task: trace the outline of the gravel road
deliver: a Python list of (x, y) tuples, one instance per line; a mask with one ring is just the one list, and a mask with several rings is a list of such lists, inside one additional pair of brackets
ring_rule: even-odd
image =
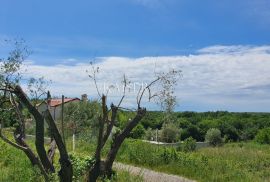
[(144, 168), (135, 167), (133, 166), (115, 162), (114, 164), (114, 168), (120, 170), (124, 170), (128, 171), (132, 174), (134, 175), (138, 175), (142, 176), (145, 182), (195, 182), (194, 180), (190, 180), (179, 176), (173, 175), (168, 174), (154, 171)]

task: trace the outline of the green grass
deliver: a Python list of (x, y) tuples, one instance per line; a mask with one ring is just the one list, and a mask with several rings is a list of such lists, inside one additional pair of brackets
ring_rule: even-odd
[[(0, 182), (43, 182), (44, 180), (40, 173), (39, 169), (33, 167), (23, 151), (21, 151), (7, 144), (0, 139)], [(119, 182), (124, 182), (128, 181), (133, 182), (142, 182), (143, 180), (141, 176), (135, 176), (131, 175), (128, 171), (117, 171), (117, 177), (112, 181)], [(80, 149), (80, 153), (77, 151), (76, 153), (82, 156), (87, 156), (88, 151), (93, 154), (94, 148), (94, 144), (90, 145), (82, 142), (78, 149)], [(27, 141), (31, 146), (32, 149), (34, 149), (34, 141), (35, 140), (31, 139)], [(58, 152), (57, 152), (54, 160), (56, 165), (59, 158)], [(57, 175), (54, 175), (52, 181), (57, 181)], [(83, 181), (84, 176), (82, 176), (78, 181)], [(57, 165), (55, 169), (59, 170), (59, 165)], [(10, 134), (6, 133), (10, 138), (12, 138)], [(68, 143), (68, 148), (70, 148), (70, 143)]]
[(204, 148), (192, 153), (176, 152), (174, 148), (167, 148), (154, 146), (150, 144), (139, 141), (127, 141), (123, 146), (118, 156), (118, 160), (127, 163), (134, 164), (138, 166), (142, 166), (156, 170), (183, 176), (200, 181), (210, 182), (211, 181), (241, 181), (245, 182), (262, 181), (270, 181), (270, 146), (251, 143), (228, 144), (222, 147), (216, 148)]
[[(167, 148), (154, 145), (136, 140), (126, 140), (120, 150), (117, 157), (117, 161), (137, 166), (141, 166), (155, 170), (178, 175), (204, 182), (209, 182), (213, 181), (224, 182), (230, 181), (231, 182), (237, 181), (250, 182), (270, 181), (270, 146), (253, 143), (235, 143), (227, 144), (221, 147), (215, 148), (203, 148), (197, 151), (189, 153), (177, 152), (174, 148), (168, 147)], [(34, 170), (24, 153), (12, 147), (0, 140), (0, 181), (42, 181), (42, 178), (39, 174), (38, 169)], [(95, 143), (88, 141), (79, 141), (75, 152), (77, 155), (88, 156), (93, 154), (95, 147)], [(143, 181), (141, 177), (134, 177), (125, 171), (118, 173), (117, 181)], [(68, 139), (67, 144), (69, 151), (71, 151), (71, 143)], [(57, 160), (58, 156), (56, 155), (55, 164)], [(108, 150), (108, 144), (105, 149)], [(29, 142), (33, 145), (33, 141)]]
[(38, 169), (32, 167), (31, 163), (30, 162), (23, 152), (14, 148), (0, 140), (0, 181), (3, 182), (20, 182), (35, 182), (37, 181), (42, 182), (43, 178), (40, 174)]

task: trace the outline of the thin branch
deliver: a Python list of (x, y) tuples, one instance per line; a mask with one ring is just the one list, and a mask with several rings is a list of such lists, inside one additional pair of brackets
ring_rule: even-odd
[(126, 93), (127, 81), (125, 74), (124, 75), (124, 81), (123, 79), (124, 85), (123, 93), (122, 97), (117, 106), (119, 108), (124, 98)]
[[(21, 150), (25, 151), (28, 149), (24, 147), (19, 145), (14, 142), (13, 142), (6, 137), (2, 134), (2, 129), (0, 126), (0, 136), (2, 139), (2, 140), (16, 148)], [(3, 121), (0, 122), (3, 123)]]
[(140, 104), (145, 91), (148, 89), (150, 89), (151, 86), (155, 83), (160, 80), (160, 77), (159, 77), (154, 80), (143, 89), (141, 93), (140, 97), (137, 103), (138, 104), (138, 108), (140, 108)]
[(96, 77), (96, 73), (98, 73), (99, 69), (99, 68), (98, 66), (96, 70), (92, 62), (90, 63), (91, 65), (92, 71), (92, 75), (87, 75), (92, 79), (93, 79), (97, 92), (100, 98), (101, 96), (101, 94), (98, 88)]

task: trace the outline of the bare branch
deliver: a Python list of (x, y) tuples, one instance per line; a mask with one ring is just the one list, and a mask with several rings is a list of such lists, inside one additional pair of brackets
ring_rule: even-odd
[(154, 80), (144, 88), (143, 89), (139, 97), (139, 99), (137, 103), (138, 104), (138, 108), (140, 108), (141, 101), (144, 94), (146, 90), (149, 90), (151, 86), (160, 80), (160, 77), (159, 77)]
[(128, 83), (125, 73), (123, 77), (124, 89), (123, 90), (123, 94), (117, 106), (119, 108), (126, 94), (126, 88)]
[[(99, 67), (95, 68), (93, 62), (90, 62), (91, 67), (92, 71), (90, 72), (93, 73), (88, 75), (89, 77), (89, 78), (93, 79), (96, 89), (97, 92), (99, 97), (102, 97), (97, 84), (96, 74), (99, 72)], [(88, 72), (90, 71), (86, 70), (87, 73), (90, 73)]]
[(0, 136), (2, 139), (2, 140), (16, 148), (24, 151), (28, 149), (24, 147), (19, 145), (14, 142), (13, 142), (6, 137), (2, 134), (2, 129), (0, 126)]

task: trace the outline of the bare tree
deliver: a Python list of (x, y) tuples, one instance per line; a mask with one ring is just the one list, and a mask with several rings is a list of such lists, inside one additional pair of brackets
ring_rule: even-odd
[[(140, 88), (137, 94), (137, 108), (133, 111), (136, 113), (134, 117), (129, 120), (124, 128), (120, 131), (114, 134), (111, 144), (110, 149), (106, 156), (104, 160), (101, 159), (101, 152), (105, 144), (108, 140), (109, 136), (112, 131), (112, 129), (116, 122), (116, 117), (119, 110), (123, 109), (121, 105), (123, 101), (126, 96), (126, 91), (128, 82), (126, 77), (124, 74), (123, 83), (124, 85), (123, 94), (120, 100), (117, 105), (111, 104), (109, 109), (107, 102), (107, 96), (103, 94), (101, 95), (100, 91), (97, 89), (98, 94), (101, 98), (102, 113), (99, 117), (99, 132), (95, 154), (95, 163), (89, 171), (88, 176), (88, 182), (96, 181), (99, 176), (110, 177), (112, 176), (112, 167), (118, 152), (121, 146), (125, 139), (129, 136), (131, 132), (138, 124), (146, 114), (146, 108), (141, 106), (143, 98), (146, 96), (150, 102), (154, 98), (163, 98), (167, 90), (166, 85), (167, 83), (176, 84), (174, 81), (181, 72), (176, 70), (171, 70), (166, 73), (160, 73), (156, 74), (155, 78), (143, 88)], [(95, 68), (93, 64), (91, 64), (93, 73), (89, 75), (89, 76), (94, 82), (96, 88), (98, 88), (97, 83), (96, 76), (100, 68)], [(155, 92), (152, 88), (157, 85), (161, 85), (160, 89)]]
[[(37, 165), (41, 171), (46, 181), (49, 181), (49, 175), (55, 172), (55, 168), (53, 164), (53, 155), (55, 148), (51, 147), (48, 153), (46, 152), (44, 144), (44, 121), (49, 125), (53, 140), (58, 148), (60, 156), (60, 160), (59, 161), (61, 168), (58, 174), (61, 182), (68, 182), (72, 181), (73, 173), (73, 168), (68, 153), (58, 129), (50, 113), (48, 108), (42, 113), (37, 109), (34, 103), (32, 103), (27, 95), (20, 86), (21, 74), (19, 72), (23, 61), (27, 55), (28, 52), (26, 47), (23, 47), (17, 42), (14, 51), (12, 51), (7, 59), (2, 59), (0, 63), (0, 94), (1, 98), (0, 103), (0, 108), (6, 112), (16, 112), (17, 124), (14, 133), (15, 142), (6, 137), (2, 131), (3, 124), (3, 120), (1, 120), (0, 136), (2, 140), (8, 143), (12, 146), (24, 152), (33, 165)], [(116, 123), (117, 114), (119, 110), (126, 109), (121, 106), (126, 96), (126, 92), (128, 83), (126, 76), (124, 76), (123, 83), (124, 85), (123, 94), (119, 101), (116, 105), (112, 103), (108, 107), (107, 100), (107, 94), (102, 94), (98, 89), (96, 76), (99, 71), (99, 68), (95, 68), (92, 63), (92, 73), (88, 75), (94, 82), (101, 101), (101, 109), (102, 111), (98, 118), (98, 131), (99, 129), (97, 144), (94, 157), (95, 157), (95, 162), (88, 172), (88, 181), (96, 181), (99, 176), (105, 176), (110, 178), (112, 175), (112, 166), (118, 152), (124, 140), (128, 137), (130, 133), (138, 124), (146, 114), (146, 108), (142, 106), (143, 100), (147, 95), (148, 100), (150, 101), (155, 98), (161, 99), (166, 93), (166, 84), (170, 83), (175, 84), (174, 80), (180, 72), (176, 70), (170, 70), (169, 72), (156, 74), (154, 79), (145, 86), (140, 88), (137, 94), (135, 114), (134, 117), (129, 120), (124, 128), (113, 135), (111, 145), (109, 151), (104, 159), (101, 158), (101, 153)], [(36, 123), (36, 128), (35, 147), (37, 152), (36, 156), (33, 151), (27, 144), (25, 138), (25, 133), (24, 118), (20, 108), (25, 107), (33, 117)], [(32, 79), (31, 83), (37, 89), (29, 92), (39, 99), (40, 94), (44, 94), (44, 88), (39, 83), (35, 83)], [(153, 87), (161, 85), (160, 89), (155, 91)], [(48, 94), (47, 99), (48, 99), (50, 94)]]

